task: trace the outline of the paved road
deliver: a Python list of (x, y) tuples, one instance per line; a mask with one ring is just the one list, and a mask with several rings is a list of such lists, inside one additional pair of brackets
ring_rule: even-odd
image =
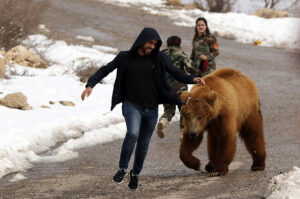
[[(239, 44), (229, 40), (218, 38), (220, 46), (220, 55), (217, 60), (217, 66), (238, 68), (255, 80), (260, 91), (267, 153), (266, 170), (262, 172), (250, 172), (251, 158), (239, 140), (234, 162), (230, 166), (230, 170), (228, 176), (209, 178), (207, 173), (194, 171), (187, 168), (182, 164), (178, 156), (178, 152), (180, 135), (177, 121), (168, 126), (165, 139), (160, 139), (154, 134), (140, 180), (140, 187), (135, 191), (129, 191), (127, 187), (127, 181), (121, 185), (116, 185), (111, 182), (111, 178), (117, 167), (122, 140), (79, 150), (79, 158), (59, 163), (38, 164), (24, 174), (28, 179), (13, 183), (7, 181), (14, 175), (8, 175), (0, 180), (0, 198), (263, 198), (268, 182), (273, 176), (291, 170), (292, 166), (300, 166), (300, 67), (300, 54), (279, 49), (259, 47), (250, 45)], [(89, 0), (54, 0), (51, 7), (44, 14), (43, 23), (52, 30), (53, 38), (60, 38), (72, 43), (78, 43), (74, 38), (78, 35), (85, 35), (92, 36), (96, 39), (95, 44), (111, 46), (123, 50), (128, 49), (140, 31), (145, 26), (150, 26), (157, 29), (165, 42), (168, 36), (176, 34), (183, 38), (183, 49), (190, 53), (193, 29), (172, 25), (172, 20), (165, 17), (149, 15), (137, 8), (118, 7)], [(201, 160), (203, 165), (207, 163), (206, 138), (195, 153)]]

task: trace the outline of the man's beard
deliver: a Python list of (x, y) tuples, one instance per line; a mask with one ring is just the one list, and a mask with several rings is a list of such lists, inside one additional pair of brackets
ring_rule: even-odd
[[(149, 47), (148, 48), (142, 48), (143, 54), (146, 55), (150, 55), (152, 53), (153, 49)], [(147, 51), (145, 50), (150, 49), (152, 50), (148, 53), (145, 52)]]

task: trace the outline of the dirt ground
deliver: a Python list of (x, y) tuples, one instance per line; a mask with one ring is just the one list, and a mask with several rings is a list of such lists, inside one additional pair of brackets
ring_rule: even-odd
[[(168, 198), (263, 198), (270, 179), (279, 174), (291, 170), (293, 165), (300, 167), (300, 67), (300, 52), (292, 52), (281, 49), (269, 48), (240, 44), (230, 40), (219, 38), (220, 54), (217, 59), (217, 67), (231, 67), (239, 69), (256, 81), (260, 92), (267, 154), (266, 170), (261, 172), (250, 172), (252, 160), (239, 139), (234, 161), (230, 166), (229, 175), (222, 177), (210, 177), (204, 172), (197, 172), (187, 168), (181, 163), (178, 153), (180, 138), (178, 122), (173, 122), (168, 126), (166, 137), (161, 140), (154, 132), (143, 171), (140, 176), (140, 183), (138, 189), (131, 192), (127, 187), (128, 177), (122, 185), (113, 184), (111, 180), (117, 168), (122, 140), (86, 148), (79, 150), (79, 157), (65, 162), (38, 164), (26, 172), (21, 172), (27, 179), (15, 182), (9, 182), (13, 174), (6, 176), (0, 180), (0, 198), (126, 198), (156, 198), (163, 199)], [(121, 50), (126, 50), (130, 48), (137, 35), (143, 27), (148, 26), (156, 28), (165, 42), (168, 36), (176, 34), (182, 37), (182, 48), (190, 54), (193, 28), (179, 27), (172, 24), (172, 20), (165, 17), (149, 15), (138, 8), (119, 7), (90, 0), (52, 0), (52, 6), (43, 14), (43, 22), (51, 31), (52, 37), (62, 39), (74, 44), (81, 43), (88, 45), (92, 43), (77, 42), (74, 38), (78, 35), (93, 36), (96, 40), (93, 44), (112, 46)], [(206, 137), (200, 147), (195, 153), (202, 163), (202, 168), (207, 162)], [(79, 97), (82, 91), (78, 91)]]

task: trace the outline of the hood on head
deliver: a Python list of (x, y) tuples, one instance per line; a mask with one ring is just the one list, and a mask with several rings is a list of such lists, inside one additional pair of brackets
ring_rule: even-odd
[(158, 53), (159, 51), (160, 46), (161, 48), (162, 43), (161, 39), (157, 31), (153, 28), (147, 28), (147, 27), (142, 30), (133, 44), (130, 50), (132, 52), (136, 50), (139, 47), (145, 43), (153, 39), (157, 39), (157, 45), (153, 52), (154, 53)]

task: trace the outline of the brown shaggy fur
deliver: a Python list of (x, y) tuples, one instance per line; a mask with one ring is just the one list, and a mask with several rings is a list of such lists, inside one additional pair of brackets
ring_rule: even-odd
[(228, 166), (233, 160), (236, 149), (236, 136), (238, 131), (241, 138), (244, 142), (249, 153), (251, 154), (253, 161), (251, 168), (252, 171), (264, 170), (265, 166), (265, 157), (266, 157), (262, 118), (260, 110), (258, 95), (258, 90), (254, 81), (237, 70), (228, 68), (221, 68), (204, 77), (206, 84), (205, 86), (198, 84), (194, 85), (190, 92), (183, 92), (180, 99), (187, 104), (181, 107), (181, 114), (183, 118), (184, 129), (180, 147), (180, 158), (187, 167), (197, 170), (200, 168), (200, 161), (196, 157), (192, 155), (193, 151), (197, 149), (202, 140), (203, 132), (207, 129), (208, 141), (208, 150), (209, 162), (205, 168), (211, 176), (220, 175), (226, 175), (228, 172)]

